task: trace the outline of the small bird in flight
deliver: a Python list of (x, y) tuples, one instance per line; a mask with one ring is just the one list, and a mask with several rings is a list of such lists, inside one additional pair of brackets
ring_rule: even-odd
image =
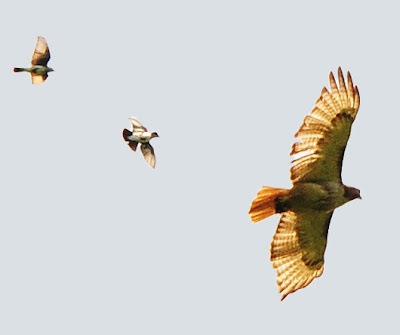
[(29, 68), (14, 68), (14, 72), (30, 72), (32, 79), (32, 84), (40, 84), (44, 82), (48, 76), (48, 72), (54, 71), (53, 69), (46, 66), (50, 58), (50, 54), (48, 46), (46, 41), (43, 37), (39, 36), (35, 48), (31, 63), (33, 65)]
[(132, 132), (125, 128), (123, 131), (123, 136), (124, 140), (128, 142), (128, 144), (133, 151), (137, 151), (136, 150), (138, 143), (141, 143), (141, 150), (144, 157), (146, 161), (151, 167), (155, 167), (156, 160), (153, 147), (149, 143), (151, 139), (160, 136), (155, 132), (151, 132), (153, 133), (148, 132), (146, 128), (138, 121), (134, 117), (129, 118), (132, 124)]
[(277, 213), (282, 214), (271, 247), (271, 260), (277, 272), (277, 283), (283, 300), (287, 295), (307, 286), (313, 279), (322, 275), (324, 267), (324, 254), (327, 243), (327, 236), (330, 222), (334, 209), (350, 201), (361, 197), (358, 189), (344, 185), (341, 178), (342, 163), (345, 150), (351, 131), (352, 124), (357, 114), (360, 103), (360, 98), (357, 86), (354, 87), (349, 71), (347, 75), (347, 88), (340, 66), (338, 70), (339, 88), (331, 71), (329, 78), (331, 93), (324, 87), (314, 109), (305, 119), (295, 137), (301, 140), (293, 144), (291, 153), (294, 157), (290, 171), (293, 187), (289, 190), (263, 186), (252, 204), (249, 213), (253, 222), (257, 222)]

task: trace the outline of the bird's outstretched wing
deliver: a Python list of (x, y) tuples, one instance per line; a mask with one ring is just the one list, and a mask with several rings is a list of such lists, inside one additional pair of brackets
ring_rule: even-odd
[(131, 121), (132, 125), (134, 131), (140, 130), (144, 130), (142, 131), (147, 132), (147, 128), (142, 125), (139, 121), (132, 117), (128, 119)]
[(48, 46), (46, 41), (43, 37), (39, 36), (35, 48), (31, 63), (33, 65), (39, 65), (46, 66), (50, 58), (50, 54)]
[(338, 70), (339, 88), (331, 71), (330, 78), (331, 93), (324, 87), (314, 109), (304, 120), (303, 124), (295, 136), (301, 140), (293, 144), (291, 154), (296, 156), (292, 162), (291, 175), (291, 179), (293, 183), (300, 182), (330, 181), (341, 182), (341, 177), (342, 161), (344, 153), (350, 133), (352, 124), (357, 114), (360, 103), (360, 98), (357, 86), (354, 87), (349, 71), (347, 74), (347, 88), (340, 66)]
[(141, 146), (141, 150), (144, 157), (147, 163), (153, 168), (155, 168), (156, 159), (155, 156), (153, 147), (149, 144), (151, 143), (142, 143)]
[(31, 74), (32, 84), (41, 84), (45, 81), (48, 76), (47, 74), (39, 75), (36, 74), (32, 72)]
[(322, 275), (324, 267), (324, 254), (326, 247), (328, 230), (332, 212), (310, 210), (298, 213), (291, 211), (283, 213), (271, 245), (271, 260), (277, 272), (277, 283), (283, 300), (287, 295), (307, 286), (313, 279)]

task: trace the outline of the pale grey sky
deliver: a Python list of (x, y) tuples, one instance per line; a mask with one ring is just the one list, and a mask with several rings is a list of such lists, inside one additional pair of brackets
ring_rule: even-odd
[[(400, 231), (398, 214), (398, 129), (400, 111), (397, 103), (400, 52), (398, 41), (400, 8), (395, 1), (382, 1), (377, 5), (362, 1), (128, 1), (103, 2), (70, 0), (62, 1), (9, 1), (1, 5), (2, 50), (0, 71), (1, 109), (0, 138), (2, 159), (0, 178), (0, 335), (161, 334), (284, 334), (393, 333), (398, 327), (398, 238)], [(312, 109), (323, 87), (328, 85), (329, 71), (337, 72), (338, 66), (350, 71), (361, 95), (361, 105), (344, 158), (343, 183), (359, 188), (364, 200), (351, 202), (335, 211), (329, 232), (324, 274), (307, 287), (281, 301), (268, 253), (279, 215), (254, 225), (246, 212), (261, 186), (289, 187), (290, 149), (302, 120)], [(156, 170), (151, 169), (140, 154), (132, 152), (121, 136), (132, 115), (161, 137), (151, 140), (157, 157)], [(55, 70), (43, 85), (32, 86), (29, 74), (12, 72), (13, 66), (29, 66), (38, 35), (46, 37), (52, 57), (48, 65)]]

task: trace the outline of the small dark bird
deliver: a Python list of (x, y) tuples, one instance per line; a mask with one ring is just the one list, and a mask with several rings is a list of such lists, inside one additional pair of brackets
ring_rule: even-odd
[(43, 37), (39, 36), (37, 42), (31, 63), (33, 65), (29, 68), (14, 68), (14, 72), (30, 72), (32, 79), (32, 84), (40, 84), (44, 82), (48, 76), (48, 72), (54, 71), (53, 69), (46, 66), (50, 58), (50, 54), (48, 46), (46, 41)]
[(271, 260), (277, 272), (277, 283), (283, 300), (287, 295), (307, 286), (317, 277), (322, 275), (324, 268), (324, 255), (327, 243), (327, 237), (331, 218), (335, 209), (354, 199), (361, 199), (360, 193), (358, 189), (344, 185), (341, 176), (343, 156), (350, 135), (351, 129), (360, 105), (360, 98), (357, 86), (354, 86), (349, 71), (347, 75), (347, 88), (340, 66), (338, 70), (339, 87), (331, 71), (329, 78), (331, 93), (324, 87), (314, 109), (305, 119), (295, 137), (300, 140), (293, 144), (291, 153), (294, 157), (290, 171), (293, 187), (289, 190), (263, 186), (252, 204), (249, 213), (253, 222), (257, 222), (275, 214), (282, 214), (271, 246)]
[(149, 143), (152, 138), (159, 137), (159, 135), (155, 132), (150, 133), (139, 121), (132, 117), (128, 119), (132, 122), (132, 132), (125, 128), (123, 131), (123, 136), (124, 140), (128, 142), (128, 144), (133, 151), (137, 151), (136, 150), (138, 143), (141, 143), (141, 150), (144, 157), (146, 161), (151, 167), (155, 167), (156, 160), (153, 147)]

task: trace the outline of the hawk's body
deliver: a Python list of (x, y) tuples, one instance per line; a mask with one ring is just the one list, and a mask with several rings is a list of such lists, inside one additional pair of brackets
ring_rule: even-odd
[(267, 187), (263, 187), (253, 202), (249, 213), (253, 221), (257, 222), (276, 213), (282, 213), (280, 221), (271, 246), (271, 259), (277, 271), (277, 281), (283, 299), (289, 294), (308, 285), (315, 278), (322, 274), (324, 263), (324, 254), (327, 242), (327, 236), (329, 225), (334, 209), (356, 198), (361, 198), (359, 190), (355, 188), (343, 185), (341, 178), (341, 169), (344, 152), (350, 133), (352, 124), (357, 114), (360, 101), (357, 87), (353, 87), (352, 79), (348, 72), (348, 86), (347, 88), (340, 67), (338, 71), (339, 83), (339, 88), (336, 84), (333, 74), (330, 73), (331, 94), (324, 88), (315, 108), (305, 119), (295, 137), (302, 140), (293, 144), (291, 155), (296, 155), (291, 170), (292, 189), (286, 190)]

